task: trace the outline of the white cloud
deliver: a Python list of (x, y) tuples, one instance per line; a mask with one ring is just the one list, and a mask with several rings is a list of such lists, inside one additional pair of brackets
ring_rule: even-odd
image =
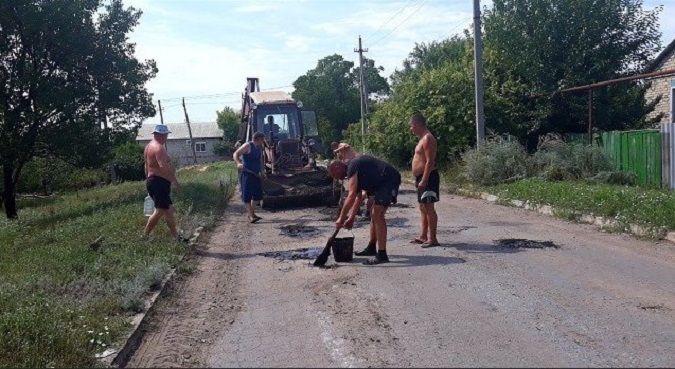
[(311, 44), (314, 39), (306, 36), (300, 35), (292, 35), (290, 36), (286, 36), (285, 43), (286, 47), (292, 51), (297, 52), (307, 52), (310, 48)]
[(246, 13), (254, 13), (265, 12), (275, 10), (279, 8), (279, 4), (275, 3), (256, 3), (254, 4), (245, 5), (234, 8), (235, 12)]

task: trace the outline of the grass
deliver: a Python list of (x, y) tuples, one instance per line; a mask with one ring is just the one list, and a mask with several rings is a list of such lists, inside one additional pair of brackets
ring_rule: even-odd
[[(171, 240), (165, 225), (161, 222), (153, 238), (141, 239), (142, 230), (146, 220), (142, 213), (142, 202), (146, 195), (144, 182), (128, 182), (43, 199), (27, 198), (17, 221), (0, 220), (0, 361), (0, 367), (86, 367), (98, 365), (93, 356), (120, 340), (129, 329), (129, 317), (142, 309), (145, 294), (159, 284), (168, 271), (178, 265), (179, 259), (189, 251), (186, 246)], [(196, 167), (180, 171), (179, 176), (184, 190), (173, 195), (180, 227), (190, 233), (198, 226), (208, 227), (214, 224), (232, 194), (234, 173), (232, 165), (218, 162), (204, 170)], [(94, 250), (88, 246), (99, 236), (103, 237), (99, 250)]]
[[(562, 209), (567, 213), (578, 212), (615, 219), (623, 225), (636, 224), (648, 227), (670, 230), (675, 230), (675, 192), (633, 187), (599, 184), (590, 184), (586, 182), (574, 181), (549, 182), (538, 179), (528, 179), (510, 183), (486, 187), (484, 190), (507, 200), (516, 199), (544, 205), (549, 205)], [(563, 217), (570, 214), (558, 214)]]

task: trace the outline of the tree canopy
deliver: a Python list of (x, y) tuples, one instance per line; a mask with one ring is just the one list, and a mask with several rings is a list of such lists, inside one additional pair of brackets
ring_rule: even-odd
[(218, 125), (223, 131), (223, 143), (228, 146), (232, 147), (236, 143), (240, 122), (240, 113), (236, 111), (230, 107), (225, 106), (222, 111), (216, 111), (217, 117), (216, 121)]
[[(318, 119), (320, 138), (326, 142), (341, 140), (343, 131), (351, 123), (358, 121), (360, 117), (359, 68), (354, 66), (353, 62), (346, 60), (340, 55), (336, 54), (318, 60), (316, 67), (297, 79), (293, 84), (295, 88), (293, 98), (302, 102), (306, 109), (315, 109)], [(364, 59), (364, 77), (370, 93), (385, 94), (390, 90), (387, 80), (380, 75), (383, 67), (376, 67), (374, 60)]]
[(24, 164), (35, 155), (59, 155), (83, 163), (107, 156), (116, 137), (127, 137), (140, 126), (142, 119), (156, 114), (149, 94), (144, 84), (158, 72), (153, 60), (139, 61), (134, 55), (135, 45), (128, 40), (128, 35), (138, 23), (141, 13), (133, 8), (125, 8), (120, 0), (103, 1), (99, 0), (70, 1), (62, 0), (28, 0), (24, 1), (0, 1), (0, 105), (0, 160), (3, 171), (3, 199), (6, 215), (11, 218), (17, 217), (14, 190)]
[[(554, 94), (561, 89), (619, 77), (639, 72), (659, 49), (658, 15), (661, 9), (644, 10), (642, 0), (609, 0), (594, 2), (583, 0), (495, 0), (484, 14), (485, 107), (487, 130), (493, 133), (508, 133), (527, 143), (530, 148), (536, 146), (539, 136), (550, 132), (569, 133), (585, 132), (588, 109), (586, 94)], [(414, 139), (407, 131), (407, 121), (412, 113), (418, 111), (426, 115), (432, 132), (439, 136), (439, 162), (450, 160), (475, 142), (473, 67), (473, 39), (467, 30), (464, 36), (426, 43), (417, 44), (403, 63), (402, 68), (393, 73), (391, 91), (387, 100), (375, 106), (369, 128), (368, 147), (370, 151), (381, 154), (400, 165), (406, 165), (411, 158)], [(649, 124), (646, 115), (654, 106), (645, 102), (644, 96), (646, 85), (629, 82), (594, 91), (594, 113), (595, 129), (604, 130), (640, 128)], [(349, 128), (348, 138), (355, 145), (359, 145), (360, 127), (354, 125)]]

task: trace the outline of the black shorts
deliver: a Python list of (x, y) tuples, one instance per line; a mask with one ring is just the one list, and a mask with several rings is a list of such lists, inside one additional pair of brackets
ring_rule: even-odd
[(168, 210), (172, 204), (172, 201), (170, 196), (171, 190), (171, 182), (162, 177), (156, 176), (151, 176), (147, 178), (146, 183), (147, 192), (153, 200), (155, 207), (154, 208)]
[(422, 175), (416, 176), (415, 185), (417, 189), (417, 197), (419, 203), (434, 203), (439, 201), (440, 197), (440, 178), (438, 170), (434, 169), (430, 174), (428, 180), (426, 188), (423, 191), (417, 188), (422, 178)]
[(387, 207), (391, 205), (397, 203), (397, 198), (401, 180), (400, 174), (396, 171), (393, 171), (387, 174), (386, 179), (377, 189), (371, 192), (368, 192), (368, 196), (373, 198), (374, 204)]

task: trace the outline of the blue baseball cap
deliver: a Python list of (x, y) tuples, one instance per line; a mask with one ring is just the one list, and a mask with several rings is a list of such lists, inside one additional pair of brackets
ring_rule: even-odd
[(167, 134), (171, 133), (171, 132), (166, 125), (158, 124), (154, 127), (153, 133), (169, 135)]

